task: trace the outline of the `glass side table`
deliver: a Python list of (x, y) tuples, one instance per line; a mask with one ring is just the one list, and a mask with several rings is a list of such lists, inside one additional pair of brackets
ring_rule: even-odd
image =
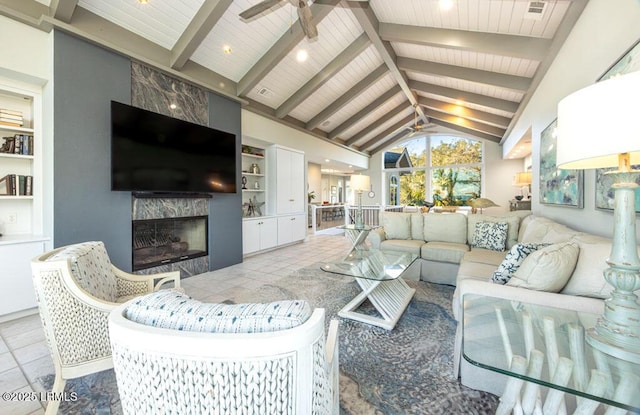
[[(393, 329), (404, 312), (415, 293), (415, 289), (409, 287), (402, 278), (404, 271), (417, 259), (418, 255), (410, 253), (380, 251), (376, 249), (368, 250), (352, 249), (347, 256), (321, 266), (322, 271), (354, 277), (363, 291), (338, 312), (339, 316), (373, 325), (389, 330)], [(370, 315), (356, 311), (366, 299), (370, 301), (380, 316)]]
[(464, 358), (474, 365), (510, 376), (497, 413), (508, 413), (520, 403), (525, 414), (541, 404), (539, 386), (549, 387), (542, 409), (543, 414), (560, 414), (565, 392), (576, 396), (576, 413), (585, 415), (593, 413), (600, 404), (610, 405), (609, 414), (640, 413), (640, 365), (607, 355), (591, 347), (585, 340), (585, 328), (594, 326), (598, 316), (594, 314), (584, 313), (485, 296), (468, 294), (463, 296), (463, 339), (462, 350)]

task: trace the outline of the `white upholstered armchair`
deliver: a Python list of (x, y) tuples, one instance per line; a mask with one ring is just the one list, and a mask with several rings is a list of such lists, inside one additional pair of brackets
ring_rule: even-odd
[(307, 302), (296, 300), (281, 301), (264, 304), (214, 304), (202, 303), (174, 290), (164, 290), (131, 301), (119, 307), (110, 314), (109, 323), (115, 373), (124, 414), (135, 415), (170, 413), (189, 415), (214, 414), (254, 414), (277, 415), (337, 414), (339, 410), (338, 393), (338, 354), (337, 341), (338, 321), (332, 321), (325, 341), (325, 309), (311, 309)]
[[(63, 392), (67, 380), (112, 368), (111, 349), (108, 334), (108, 315), (119, 304), (132, 298), (153, 291), (166, 283), (178, 288), (180, 284), (179, 271), (147, 275), (138, 275), (126, 273), (112, 265), (102, 242), (85, 242), (56, 249), (33, 259), (31, 264), (34, 284), (39, 311), (55, 368), (55, 379), (52, 392)], [(47, 407), (47, 414), (56, 414), (60, 401), (50, 401)]]

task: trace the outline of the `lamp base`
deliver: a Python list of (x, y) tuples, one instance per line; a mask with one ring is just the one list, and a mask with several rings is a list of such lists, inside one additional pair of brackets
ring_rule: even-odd
[(637, 296), (634, 292), (640, 289), (640, 259), (638, 255), (636, 240), (635, 214), (635, 189), (639, 186), (634, 182), (640, 172), (630, 171), (614, 171), (606, 173), (613, 178), (614, 183), (612, 187), (615, 193), (614, 212), (614, 227), (611, 256), (606, 260), (609, 266), (603, 273), (604, 279), (614, 288), (609, 299), (605, 300), (604, 314), (599, 318), (595, 328), (588, 330), (586, 340), (593, 347), (609, 355), (631, 362), (640, 364), (640, 307)]

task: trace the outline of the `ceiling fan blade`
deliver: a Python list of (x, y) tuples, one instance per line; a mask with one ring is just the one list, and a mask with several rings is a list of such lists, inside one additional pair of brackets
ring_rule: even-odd
[(297, 9), (300, 23), (305, 34), (309, 39), (315, 39), (318, 35), (317, 27), (313, 21), (313, 17), (310, 9), (308, 5), (305, 0), (299, 0), (299, 5)]
[(281, 2), (283, 0), (264, 0), (259, 3), (242, 12), (238, 15), (243, 19), (249, 19), (265, 11)]

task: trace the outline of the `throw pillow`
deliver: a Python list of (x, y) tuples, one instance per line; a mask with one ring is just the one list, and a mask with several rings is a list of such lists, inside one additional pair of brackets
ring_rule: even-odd
[(507, 237), (508, 226), (507, 222), (477, 222), (475, 227), (472, 246), (478, 248), (483, 248), (496, 251), (504, 251)]
[(398, 212), (385, 212), (382, 216), (382, 223), (385, 234), (385, 239), (399, 239), (404, 240), (411, 239), (411, 214)]
[(526, 257), (540, 248), (550, 244), (538, 243), (520, 243), (515, 245), (510, 249), (505, 258), (493, 274), (491, 279), (493, 283), (506, 284), (520, 266)]
[(563, 242), (565, 243), (554, 244), (541, 248), (527, 256), (518, 269), (507, 283), (507, 285), (549, 292), (560, 292), (567, 283), (573, 272), (576, 265), (580, 249), (576, 243), (572, 242)]

